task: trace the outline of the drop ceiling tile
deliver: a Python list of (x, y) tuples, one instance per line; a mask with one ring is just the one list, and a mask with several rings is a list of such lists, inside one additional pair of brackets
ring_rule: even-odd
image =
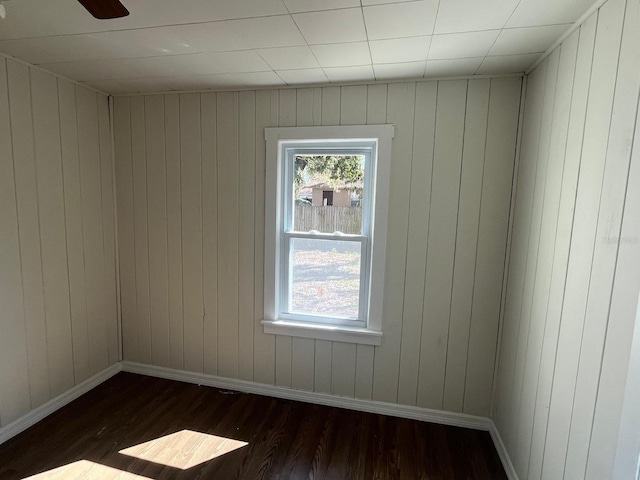
[(82, 83), (110, 94), (119, 94), (142, 93), (166, 91), (171, 90), (168, 83), (164, 79), (150, 78), (140, 78), (138, 79), (116, 80), (106, 80), (83, 82)]
[(500, 30), (489, 30), (489, 31), (436, 35), (432, 37), (428, 60), (477, 57), (486, 55), (500, 33)]
[(495, 43), (488, 54), (492, 55), (505, 55), (544, 52), (570, 27), (570, 23), (566, 25), (559, 25), (506, 29), (502, 30)]
[(309, 46), (297, 46), (295, 47), (286, 47), (256, 50), (259, 54), (268, 64), (273, 70), (302, 69), (320, 67)]
[(157, 26), (193, 23), (232, 19), (279, 15), (283, 15), (288, 13), (282, 0), (192, 0), (185, 6), (186, 1), (164, 0), (143, 1), (137, 0), (126, 0), (126, 5), (130, 12), (129, 16), (108, 21), (98, 20), (93, 17), (75, 0), (56, 0), (54, 9), (52, 0), (22, 0), (6, 2), (7, 20), (3, 21), (0, 30), (0, 39), (38, 37), (76, 33), (86, 33), (133, 29)]
[(368, 81), (374, 80), (374, 73), (371, 65), (365, 66), (345, 67), (325, 68), (324, 71), (328, 78), (332, 82)]
[(426, 62), (424, 61), (418, 62), (398, 63), (373, 65), (376, 80), (382, 80), (406, 78), (422, 78), (424, 75)]
[(247, 51), (203, 53), (191, 55), (185, 55), (154, 57), (135, 59), (136, 69), (140, 71), (143, 77), (169, 77), (193, 75), (209, 75), (227, 73), (258, 72), (271, 70), (261, 57), (253, 50)]
[(146, 76), (138, 70), (137, 66), (133, 65), (130, 59), (119, 59), (115, 60), (106, 60), (82, 62), (72, 62), (45, 64), (42, 65), (45, 69), (71, 79), (78, 81), (85, 81), (104, 80), (128, 78), (137, 78)]
[(245, 73), (241, 74), (241, 79), (243, 83), (246, 87), (256, 87), (279, 86), (284, 86), (285, 83), (275, 72), (272, 71), (268, 72), (255, 72)]
[(13, 40), (0, 41), (0, 51), (17, 57), (34, 64), (112, 59), (184, 54), (215, 51), (226, 51), (247, 49), (251, 47), (224, 22), (210, 22), (201, 24), (160, 27), (122, 31)]
[[(7, 55), (12, 56), (33, 64), (50, 63), (56, 63), (71, 60), (80, 60), (84, 59), (81, 54), (81, 58), (66, 58), (56, 53), (55, 49), (50, 49), (50, 43), (43, 39), (36, 39), (0, 40), (0, 52)], [(90, 47), (86, 53), (90, 53), (92, 50)]]
[(487, 56), (484, 60), (476, 73), (488, 75), (495, 74), (518, 73), (525, 72), (540, 56), (539, 52), (532, 54), (516, 55), (494, 56)]
[(573, 23), (584, 13), (588, 10), (594, 2), (594, 0), (577, 0), (569, 1), (547, 0), (521, 0), (521, 1), (506, 25), (506, 27), (517, 27), (547, 25)]
[(191, 48), (198, 52), (229, 51), (247, 49), (251, 47), (248, 42), (235, 32), (227, 22), (215, 22), (199, 23), (187, 25), (181, 25), (162, 27), (146, 30), (157, 30), (157, 36), (162, 37), (169, 37), (175, 44), (164, 48), (168, 49), (181, 47), (186, 48)]
[(431, 60), (427, 61), (425, 73), (425, 77), (461, 76), (475, 74), (475, 73), (485, 57), (476, 57), (474, 58), (453, 59), (439, 60)]
[(168, 77), (160, 79), (168, 85), (171, 90), (181, 91), (196, 90), (223, 89), (233, 89), (259, 87), (285, 86), (284, 82), (273, 72), (254, 72), (256, 73), (203, 75)]
[(313, 69), (289, 70), (276, 72), (280, 78), (289, 85), (316, 84), (327, 83), (328, 80), (322, 69), (318, 68)]
[(369, 50), (369, 46), (367, 42), (354, 42), (352, 43), (346, 43), (319, 45), (310, 46), (313, 52), (322, 67), (332, 67), (355, 66), (371, 64), (371, 58)]
[(376, 5), (386, 4), (399, 3), (404, 3), (408, 1), (422, 1), (420, 0), (362, 0), (362, 4), (363, 6)]
[(438, 0), (422, 0), (418, 1), (371, 6), (363, 8), (369, 41), (370, 40), (432, 35), (437, 11)]
[(422, 61), (426, 60), (428, 55), (431, 36), (423, 36), (421, 37), (414, 37), (408, 38), (370, 41), (370, 46), (372, 59), (374, 64), (395, 63)]
[(290, 13), (295, 13), (315, 11), (339, 9), (353, 7), (360, 7), (360, 0), (283, 0)]
[(362, 16), (362, 12), (360, 8), (353, 8), (337, 10), (294, 14), (293, 19), (300, 29), (305, 38), (310, 45), (319, 44), (366, 41), (367, 37)]
[(502, 29), (517, 5), (519, 0), (447, 0), (440, 2), (435, 27), (435, 34), (450, 33), (455, 33), (497, 29)]
[(263, 48), (289, 46), (305, 45), (305, 41), (289, 15), (281, 15), (283, 16), (264, 17), (229, 21), (228, 23), (238, 35), (246, 41), (252, 48)]

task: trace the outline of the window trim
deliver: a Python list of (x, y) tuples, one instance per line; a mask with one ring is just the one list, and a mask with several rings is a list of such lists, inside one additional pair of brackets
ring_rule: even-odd
[[(291, 127), (265, 128), (266, 148), (265, 201), (264, 316), (263, 324), (265, 333), (375, 345), (380, 345), (382, 334), (382, 315), (385, 271), (391, 153), (391, 143), (394, 133), (394, 125), (359, 125), (353, 126)], [(281, 276), (279, 267), (283, 252), (279, 227), (285, 219), (281, 201), (285, 187), (283, 170), (287, 144), (308, 144), (310, 148), (327, 145), (333, 140), (341, 143), (376, 142), (376, 157), (372, 181), (375, 186), (375, 196), (371, 196), (374, 223), (371, 229), (371, 258), (369, 262), (369, 297), (368, 314), (366, 326), (341, 325), (334, 323), (310, 322), (279, 318), (278, 306)]]

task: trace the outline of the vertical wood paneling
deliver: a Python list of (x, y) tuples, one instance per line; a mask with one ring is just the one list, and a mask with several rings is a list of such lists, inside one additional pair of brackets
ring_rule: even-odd
[[(134, 201), (133, 191), (132, 148), (131, 102), (129, 98), (119, 97), (115, 99), (114, 110), (114, 138), (116, 169), (116, 188), (118, 219), (118, 245), (121, 300), (121, 310), (123, 346), (123, 359), (131, 361), (138, 361), (138, 342), (137, 303), (135, 270)], [(84, 293), (84, 281), (78, 285), (79, 295)], [(75, 179), (71, 176), (69, 183), (73, 185)], [(84, 269), (78, 275), (82, 274), (84, 279)], [(74, 337), (76, 330), (74, 319)], [(74, 360), (78, 361), (74, 352)], [(72, 305), (73, 303), (73, 288), (72, 290)]]
[(332, 375), (332, 356), (333, 342), (321, 340), (316, 340), (315, 345), (314, 374), (314, 390), (323, 393), (331, 393)]
[[(544, 317), (549, 296), (549, 287), (555, 243), (558, 213), (564, 165), (564, 153), (571, 95), (571, 83), (567, 81), (565, 72), (559, 68), (560, 50), (556, 50), (549, 58), (549, 67), (548, 82), (553, 78), (553, 86), (554, 94), (549, 96), (555, 100), (549, 123), (550, 127), (549, 142), (540, 148), (548, 146), (541, 154), (549, 157), (544, 185), (544, 197), (541, 214), (537, 255), (531, 295), (531, 305), (529, 309), (529, 336), (525, 351), (522, 375), (521, 404), (518, 421), (518, 437), (515, 455), (518, 463), (522, 464), (522, 472), (527, 472), (531, 440), (531, 434), (533, 421), (539, 364), (545, 325)], [(575, 48), (572, 54), (575, 59)]]
[[(71, 336), (74, 380), (78, 383), (89, 378), (89, 351), (87, 317), (87, 301), (84, 277), (84, 249), (82, 237), (82, 198), (80, 188), (80, 165), (78, 157), (78, 136), (75, 85), (58, 79), (58, 100), (60, 111), (60, 142), (62, 154), (62, 163), (65, 225), (67, 256), (67, 265), (69, 277), (69, 297), (71, 308)], [(129, 311), (131, 319), (136, 317)]]
[(225, 120), (217, 122), (218, 168), (218, 332), (218, 371), (221, 376), (238, 377), (239, 334), (238, 275), (239, 241), (238, 237), (239, 217), (239, 168), (238, 145), (238, 94), (234, 92), (224, 92), (217, 95), (218, 118)]
[[(637, 271), (631, 276), (634, 263), (630, 256), (621, 261), (621, 252), (628, 256), (631, 250), (623, 242), (633, 174), (632, 155), (633, 129), (637, 127), (640, 56), (637, 49), (639, 35), (640, 3), (636, 1), (613, 0), (606, 3), (529, 76), (527, 105), (544, 105), (542, 129), (526, 114), (523, 129), (523, 140), (539, 136), (539, 152), (522, 142), (521, 165), (532, 164), (519, 172), (518, 186), (536, 182), (533, 210), (516, 203), (508, 298), (512, 304), (521, 303), (521, 314), (507, 307), (500, 359), (497, 422), (520, 477), (539, 480), (549, 478), (579, 479), (626, 478), (613, 471), (617, 448), (621, 452), (619, 434), (632, 334), (637, 317)], [(527, 238), (515, 236), (519, 220), (532, 226)], [(523, 284), (511, 273), (517, 265)], [(506, 381), (503, 373), (510, 370), (511, 381)], [(556, 81), (554, 64), (558, 60)]]
[(217, 104), (216, 93), (203, 93), (201, 97), (202, 162), (202, 183), (203, 187), (202, 194), (202, 213), (203, 283), (204, 325), (203, 332), (204, 372), (210, 374), (217, 374), (218, 370), (218, 210), (217, 206), (218, 198), (217, 153)]
[(387, 117), (386, 121), (396, 125), (395, 137), (393, 141), (391, 173), (389, 192), (389, 218), (387, 238), (387, 264), (385, 284), (386, 299), (384, 303), (383, 322), (382, 327), (385, 332), (384, 343), (375, 349), (373, 399), (382, 401), (397, 402), (401, 341), (402, 308), (408, 229), (408, 219), (411, 163), (412, 159), (413, 129), (416, 83), (388, 84)]
[(409, 226), (407, 246), (407, 261), (403, 305), (402, 333), (398, 393), (398, 402), (410, 405), (415, 405), (417, 398), (418, 372), (421, 345), (422, 315), (424, 304), (425, 269), (429, 223), (436, 114), (437, 82), (417, 83), (416, 90), (415, 111), (413, 139), (413, 159), (411, 170), (409, 217)]
[(470, 81), (468, 85), (460, 189), (451, 306), (443, 402), (443, 410), (461, 412), (463, 408), (471, 318), (477, 248), (477, 240), (480, 216), (480, 211), (489, 103), (490, 80)]
[[(519, 429), (520, 415), (523, 405), (523, 390), (526, 360), (530, 340), (534, 342), (539, 335), (540, 329), (536, 322), (531, 320), (532, 308), (536, 278), (538, 273), (538, 266), (541, 238), (541, 230), (544, 224), (543, 220), (543, 207), (549, 203), (546, 198), (546, 194), (552, 190), (547, 190), (548, 171), (555, 165), (562, 162), (549, 162), (549, 147), (552, 128), (559, 55), (557, 51), (547, 59), (545, 83), (544, 87), (545, 95), (542, 105), (542, 124), (538, 141), (537, 154), (537, 166), (530, 229), (528, 242), (529, 246), (524, 276), (523, 297), (519, 314), (519, 320), (521, 324), (521, 334), (518, 343), (512, 390), (511, 394), (515, 401), (514, 415), (518, 420), (513, 424), (511, 433), (516, 441), (515, 457), (519, 458), (526, 449), (526, 435), (522, 436)], [(526, 465), (522, 461), (519, 465), (521, 475), (526, 469)]]
[(180, 137), (181, 171), (182, 229), (182, 286), (184, 333), (184, 369), (199, 372), (203, 372), (203, 325), (202, 276), (202, 240), (201, 143), (200, 114), (200, 94), (180, 94)]
[[(592, 480), (600, 478), (632, 478), (637, 475), (638, 461), (637, 452), (638, 440), (637, 404), (639, 312), (638, 295), (640, 285), (638, 245), (640, 241), (640, 103), (636, 100), (635, 123), (633, 119), (633, 104), (629, 100), (634, 94), (638, 97), (638, 84), (640, 80), (640, 59), (637, 48), (640, 30), (640, 2), (634, 0), (627, 3), (616, 90), (609, 154), (618, 154), (622, 164), (631, 155), (622, 216), (623, 220), (619, 232), (613, 294), (612, 292), (597, 398), (593, 417), (585, 478)], [(568, 468), (572, 457), (567, 457)], [(631, 128), (635, 128), (635, 133), (631, 136)], [(573, 448), (570, 442), (569, 454)]]
[(77, 87), (76, 92), (78, 119), (78, 130), (83, 226), (83, 234), (85, 253), (85, 274), (89, 331), (89, 347), (90, 373), (94, 375), (108, 366), (107, 330), (104, 307), (104, 249), (102, 220), (101, 175), (99, 144), (99, 129), (97, 115), (97, 96), (93, 91)]
[[(115, 275), (115, 259), (105, 255), (105, 245), (114, 247), (112, 191), (113, 187), (110, 131), (104, 137), (101, 126), (110, 126), (106, 97), (15, 61), (2, 59), (0, 63), (0, 321), (2, 328), (0, 339), (0, 426), (5, 426), (54, 397), (60, 395), (118, 359), (109, 357), (110, 344), (116, 341), (110, 334), (116, 332)], [(109, 140), (109, 149), (104, 148), (103, 137)], [(102, 175), (102, 168), (109, 168), (109, 176)], [(109, 187), (109, 195), (103, 195), (103, 189)]]
[(34, 69), (31, 76), (32, 108), (34, 135), (34, 148), (37, 176), (37, 193), (40, 229), (41, 234), (40, 247), (42, 254), (42, 265), (44, 300), (44, 307), (46, 314), (46, 339), (50, 384), (50, 394), (53, 398), (74, 386), (69, 294), (64, 213), (64, 204), (57, 83), (55, 77)]
[[(29, 410), (30, 400), (27, 346), (24, 312), (20, 257), (20, 250), (13, 157), (8, 89), (7, 68), (5, 59), (0, 59), (0, 265), (0, 315), (3, 320), (2, 336), (0, 335), (0, 356), (4, 360), (0, 362), (0, 382), (4, 387), (0, 389), (0, 426), (5, 426), (18, 418)], [(14, 368), (17, 364), (23, 368)]]
[[(542, 463), (548, 416), (560, 321), (573, 223), (573, 219), (585, 115), (586, 115), (588, 90), (591, 71), (591, 63), (597, 16), (593, 16), (575, 35), (578, 39), (576, 55), (572, 60), (571, 55), (573, 39), (567, 41), (562, 47), (559, 80), (565, 75), (570, 76), (573, 83), (572, 96), (567, 100), (571, 102), (565, 154), (563, 179), (558, 217), (558, 225), (549, 298), (546, 313), (546, 323), (542, 349), (531, 443), (531, 451), (529, 461), (529, 477), (536, 479), (541, 478)], [(561, 102), (565, 102), (564, 95), (559, 89), (557, 98)], [(572, 67), (575, 71), (571, 76)]]
[(500, 313), (500, 294), (503, 283), (494, 279), (503, 279), (511, 188), (510, 182), (513, 174), (515, 144), (517, 132), (518, 106), (521, 90), (521, 82), (514, 78), (491, 79), (491, 87), (480, 217), (476, 262), (470, 337), (465, 388), (464, 413), (488, 416), (493, 378), (498, 324)]
[[(491, 399), (492, 364), (468, 366), (466, 346), (472, 317), (463, 313), (473, 304), (471, 286), (487, 279), (494, 264), (503, 266), (507, 224), (501, 215), (496, 221), (486, 212), (480, 216), (480, 194), (487, 122), (496, 122), (494, 130), (515, 128), (514, 113), (519, 103), (512, 84), (506, 82), (495, 85), (496, 96), (506, 89), (508, 98), (501, 103), (494, 98), (489, 116), (489, 80), (474, 81), (467, 109), (467, 81), (441, 82), (441, 104), (436, 106), (438, 83), (426, 82), (385, 85), (331, 87), (203, 94), (200, 99), (199, 125), (192, 111), (196, 103), (178, 106), (177, 95), (165, 96), (166, 192), (171, 364), (182, 341), (181, 319), (174, 323), (172, 309), (183, 297), (176, 295), (172, 269), (182, 267), (182, 274), (185, 316), (198, 299), (204, 306), (205, 323), (184, 324), (185, 355), (191, 355), (186, 340), (196, 329), (203, 339), (204, 369), (210, 373), (306, 390), (411, 404), (430, 395), (436, 399), (432, 404), (442, 405), (447, 364), (450, 368), (448, 400), (461, 411), (463, 403), (483, 409)], [(390, 237), (382, 345), (378, 347), (264, 334), (260, 321), (263, 317), (265, 148), (264, 127), (355, 124), (395, 124), (391, 182), (392, 188)], [(495, 132), (491, 155), (495, 156), (487, 191), (498, 191), (496, 204), (510, 188), (515, 138), (509, 134), (499, 143)], [(202, 285), (194, 290), (186, 284), (201, 279), (199, 275), (186, 274), (195, 268), (195, 258), (180, 261), (179, 252), (193, 256), (195, 234), (187, 232), (185, 197), (202, 195), (202, 272)], [(497, 232), (484, 234), (484, 243), (503, 235), (498, 249), (485, 248), (491, 257), (481, 280), (474, 278), (476, 237), (482, 217)], [(487, 325), (489, 330), (475, 348), (491, 343), (485, 338), (497, 335), (497, 311), (487, 308), (487, 313), (476, 312), (477, 330)], [(202, 177), (185, 179), (185, 156), (199, 145), (202, 152)], [(452, 287), (462, 312), (453, 315), (468, 331), (453, 332), (448, 352), (449, 315)], [(464, 401), (467, 372), (472, 367), (478, 382), (487, 381), (490, 387), (468, 390)], [(434, 218), (430, 209), (431, 185), (435, 183), (441, 211)], [(487, 289), (487, 305), (500, 305), (500, 282), (498, 289)], [(427, 268), (427, 238), (431, 236), (439, 246), (431, 255), (432, 266)], [(432, 173), (433, 148), (439, 148), (437, 178)], [(505, 145), (510, 145), (510, 164), (503, 173)], [(460, 248), (455, 288), (453, 284), (455, 249)], [(187, 137), (197, 124), (202, 136), (199, 142)], [(429, 303), (423, 303), (426, 276), (430, 278)], [(440, 323), (428, 323), (436, 311), (445, 312)], [(207, 313), (217, 306), (217, 323)], [(439, 249), (446, 251), (443, 259), (437, 259)], [(217, 271), (216, 279), (210, 278), (210, 271)], [(508, 197), (500, 211), (508, 209)], [(433, 146), (438, 131), (439, 147)], [(169, 152), (180, 150), (183, 157)], [(179, 215), (181, 197), (183, 218)], [(512, 101), (512, 110), (504, 107)], [(474, 109), (467, 119), (468, 108)]]
[(20, 248), (24, 310), (29, 359), (28, 366), (31, 400), (31, 408), (35, 408), (50, 399), (47, 351), (41, 253), (36, 171), (32, 118), (29, 71), (25, 65), (7, 60), (9, 98), (17, 207)]
[[(586, 477), (589, 450), (596, 455), (604, 453), (595, 449), (599, 443), (604, 450), (608, 438), (612, 444), (616, 439), (616, 429), (605, 427), (606, 432), (595, 429), (596, 444), (591, 446), (591, 435), (599, 388), (603, 389), (604, 395), (615, 390), (620, 392), (624, 387), (600, 386), (601, 379), (596, 377), (592, 372), (604, 367), (604, 349), (609, 323), (614, 330), (623, 317), (630, 337), (633, 330), (633, 315), (631, 308), (625, 315), (620, 311), (620, 317), (611, 316), (608, 323), (601, 320), (610, 316), (617, 260), (621, 241), (615, 242), (610, 239), (624, 239), (621, 233), (626, 191), (619, 187), (628, 182), (634, 127), (636, 131), (637, 100), (640, 89), (640, 56), (637, 49), (640, 39), (638, 32), (640, 25), (640, 7), (637, 1), (628, 1), (625, 9), (624, 2), (612, 5), (612, 11), (606, 13), (602, 8), (602, 17), (608, 24), (626, 33), (619, 48), (620, 36), (611, 36), (608, 44), (601, 45), (594, 53), (594, 61), (603, 60), (603, 68), (613, 68), (612, 64), (599, 55), (602, 50), (611, 51), (620, 48), (617, 70), (611, 122), (607, 145), (605, 169), (603, 179), (590, 284), (574, 398), (565, 469), (565, 479), (578, 479)], [(593, 462), (599, 465), (590, 474), (595, 478), (606, 475), (612, 469), (615, 449), (609, 446), (604, 462)], [(610, 410), (617, 413), (622, 409), (620, 405)]]
[[(597, 224), (614, 92), (624, 2), (616, 0), (605, 4), (599, 11), (598, 26), (595, 42), (592, 73), (579, 179), (573, 235), (568, 269), (562, 321), (561, 325), (549, 417), (549, 423), (542, 476), (562, 476), (564, 471), (575, 388), (588, 298), (589, 286), (592, 276), (593, 251), (595, 247)], [(612, 45), (619, 46), (612, 52)]]
[(255, 194), (256, 202), (255, 216), (254, 275), (254, 290), (255, 294), (254, 307), (254, 380), (261, 383), (274, 384), (275, 380), (275, 336), (265, 334), (260, 322), (264, 317), (264, 222), (265, 215), (264, 204), (265, 178), (265, 148), (264, 127), (276, 124), (272, 119), (272, 91), (257, 91), (256, 98), (255, 138), (246, 140), (255, 142), (256, 152)]
[(513, 383), (513, 375), (517, 350), (517, 339), (520, 331), (519, 314), (521, 307), (530, 228), (531, 224), (530, 220), (537, 167), (537, 158), (538, 142), (542, 116), (542, 104), (541, 99), (544, 95), (544, 84), (547, 62), (545, 61), (529, 75), (526, 100), (524, 107), (524, 125), (529, 126), (523, 130), (520, 156), (519, 173), (516, 183), (515, 211), (512, 236), (511, 259), (509, 267), (504, 319), (503, 337), (497, 387), (500, 394), (496, 407), (496, 422), (503, 427), (501, 432), (507, 445), (511, 445), (510, 429), (506, 428), (514, 406), (510, 399)]
[[(178, 95), (168, 95), (164, 97), (165, 109), (166, 172), (167, 220), (167, 263), (170, 346), (170, 367), (180, 369), (184, 369), (184, 346), (183, 342), (184, 328), (182, 266), (182, 212), (181, 203), (182, 193), (180, 131), (180, 100)], [(117, 215), (120, 219), (120, 209)], [(123, 265), (121, 264), (121, 278)]]
[(167, 258), (166, 172), (165, 167), (165, 154), (164, 101), (163, 97), (155, 95), (144, 98), (145, 116), (146, 161), (146, 176), (148, 184), (147, 202), (148, 216), (149, 268), (149, 290), (151, 327), (152, 331), (151, 356), (153, 364), (168, 367), (170, 364)]
[[(239, 216), (238, 239), (239, 258), (238, 262), (239, 302), (239, 350), (238, 377), (245, 380), (253, 380), (254, 323), (255, 317), (253, 299), (255, 298), (253, 277), (254, 273), (255, 184), (255, 143), (251, 141), (239, 141), (239, 183), (238, 200)], [(256, 107), (255, 92), (240, 92), (239, 97), (239, 124), (238, 139), (255, 139), (255, 127)]]
[(113, 149), (109, 98), (100, 94), (97, 98), (98, 104), (98, 117), (100, 154), (103, 233), (104, 271), (104, 287), (105, 317), (107, 332), (108, 361), (110, 365), (120, 360), (120, 339), (118, 333), (118, 313), (115, 236), (116, 231), (115, 227), (116, 217), (114, 191), (114, 166)]
[(442, 408), (450, 311), (450, 302), (452, 288), (460, 181), (467, 89), (467, 81), (441, 82), (438, 87), (429, 224), (427, 242), (428, 246), (424, 292), (424, 304), (419, 377), (418, 392), (418, 406), (438, 409)]
[(133, 187), (133, 197), (135, 261), (135, 277), (136, 305), (138, 336), (138, 361), (145, 363), (151, 362), (151, 346), (153, 342), (151, 329), (149, 287), (149, 262), (148, 235), (146, 147), (144, 97), (133, 97), (131, 101), (131, 123), (132, 139), (131, 146)]

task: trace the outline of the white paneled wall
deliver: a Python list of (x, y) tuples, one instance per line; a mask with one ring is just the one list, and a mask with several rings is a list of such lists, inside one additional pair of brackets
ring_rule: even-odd
[(107, 97), (17, 62), (0, 56), (0, 427), (7, 424), (118, 361), (115, 246), (112, 150)]
[(624, 231), (637, 232), (638, 218), (623, 216), (626, 194), (633, 200), (639, 186), (628, 182), (640, 84), (640, 3), (636, 0), (609, 0), (529, 75), (528, 80), (509, 269), (504, 325), (500, 349), (494, 418), (521, 479), (611, 479), (631, 337), (638, 301), (639, 271), (616, 268), (619, 252), (623, 252), (628, 260), (640, 258), (638, 237)]
[[(115, 100), (115, 136), (124, 346), (124, 359), (295, 388), (488, 416), (492, 387), (521, 86), (521, 78), (504, 78), (277, 90), (120, 97)], [(259, 322), (263, 316), (265, 126), (341, 125), (395, 123), (393, 150), (383, 345), (377, 347), (264, 334)]]

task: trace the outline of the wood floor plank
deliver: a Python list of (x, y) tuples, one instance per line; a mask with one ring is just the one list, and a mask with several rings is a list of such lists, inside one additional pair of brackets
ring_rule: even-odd
[(4, 480), (19, 479), (38, 474), (45, 479), (51, 470), (62, 468), (71, 475), (81, 471), (83, 480), (120, 478), (187, 479), (377, 479), (507, 479), (488, 433), (466, 429), (224, 390), (122, 372), (0, 446), (0, 477)]

